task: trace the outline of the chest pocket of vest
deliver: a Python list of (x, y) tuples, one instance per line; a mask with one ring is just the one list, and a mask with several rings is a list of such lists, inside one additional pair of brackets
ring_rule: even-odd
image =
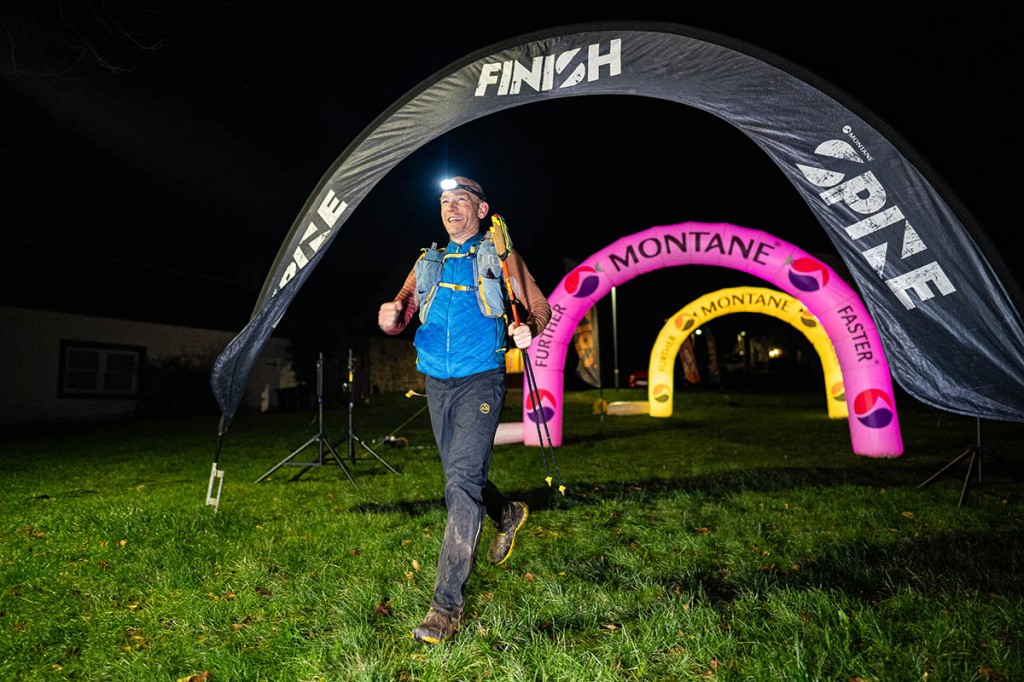
[(495, 318), (503, 316), (505, 312), (505, 287), (501, 262), (489, 240), (481, 242), (480, 248), (476, 250), (474, 261), (474, 273), (478, 289), (478, 294), (477, 298), (480, 311), (486, 317)]
[(444, 254), (444, 250), (432, 249), (424, 249), (421, 257), (416, 261), (415, 269), (417, 292), (417, 296), (419, 303), (419, 316), (421, 323), (426, 321), (428, 310), (435, 296), (440, 279)]

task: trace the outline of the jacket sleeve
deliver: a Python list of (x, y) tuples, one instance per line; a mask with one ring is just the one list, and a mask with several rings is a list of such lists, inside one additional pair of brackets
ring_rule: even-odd
[(412, 318), (416, 315), (419, 305), (418, 298), (416, 295), (416, 286), (415, 265), (410, 271), (397, 295), (394, 297), (394, 301), (402, 304), (402, 311), (394, 328), (384, 333), (391, 335), (396, 335), (402, 332), (407, 326)]
[(507, 259), (514, 292), (518, 300), (523, 304), (527, 311), (526, 320), (520, 320), (529, 326), (534, 337), (539, 336), (546, 327), (551, 317), (550, 304), (530, 273), (525, 262), (513, 248)]

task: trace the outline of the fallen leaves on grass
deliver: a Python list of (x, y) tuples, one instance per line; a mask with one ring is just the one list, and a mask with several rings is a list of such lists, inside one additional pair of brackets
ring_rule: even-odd
[(228, 591), (219, 595), (215, 593), (211, 592), (208, 593), (208, 597), (215, 601), (222, 599), (227, 600), (231, 600), (236, 598), (236, 593)]
[(186, 677), (180, 678), (175, 682), (209, 682), (211, 679), (211, 673), (208, 671), (203, 671), (202, 673), (190, 675)]

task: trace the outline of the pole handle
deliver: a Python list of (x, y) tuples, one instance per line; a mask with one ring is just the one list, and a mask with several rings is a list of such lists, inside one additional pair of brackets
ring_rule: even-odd
[(511, 250), (511, 240), (508, 234), (507, 225), (499, 214), (495, 213), (492, 217), (492, 223), (490, 229), (491, 237), (500, 260), (513, 318), (517, 325), (521, 324), (516, 303), (516, 299), (512, 285), (510, 272), (507, 263), (507, 258)]

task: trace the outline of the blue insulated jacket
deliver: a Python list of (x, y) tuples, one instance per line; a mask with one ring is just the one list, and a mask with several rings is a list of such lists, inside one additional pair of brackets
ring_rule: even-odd
[(421, 313), (425, 313), (414, 339), (417, 355), (417, 369), (424, 374), (439, 379), (462, 377), (504, 366), (507, 334), (503, 310), (493, 312), (499, 316), (485, 316), (478, 292), (479, 287), (493, 291), (502, 285), (500, 269), (474, 266), (483, 232), (460, 245), (450, 241), (443, 252), (427, 250), (417, 263), (416, 274)]

